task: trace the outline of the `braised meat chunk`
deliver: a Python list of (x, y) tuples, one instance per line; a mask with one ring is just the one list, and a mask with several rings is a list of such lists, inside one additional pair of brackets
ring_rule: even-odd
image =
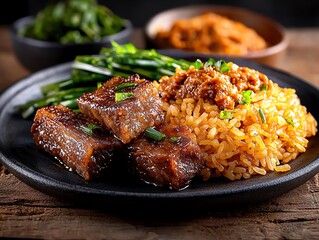
[(95, 122), (65, 107), (59, 105), (59, 106), (44, 107), (38, 110), (34, 119), (34, 122), (31, 128), (31, 132), (33, 136), (35, 144), (63, 162), (67, 166), (76, 172), (86, 180), (91, 180), (96, 178), (103, 172), (110, 167), (115, 151), (121, 149), (124, 144)]
[(119, 77), (115, 77), (106, 82), (104, 85), (91, 93), (84, 93), (78, 100), (78, 105), (81, 112), (85, 115), (96, 120), (109, 129), (124, 143), (129, 143), (132, 139), (137, 137), (149, 127), (157, 126), (163, 122), (164, 118), (164, 114), (162, 110), (162, 102), (159, 96), (158, 91), (152, 83), (144, 79), (140, 79), (139, 75), (135, 74), (128, 78)]
[(167, 187), (177, 190), (187, 187), (191, 180), (199, 174), (204, 166), (204, 160), (200, 149), (195, 140), (195, 135), (191, 132), (187, 126), (183, 126), (163, 124), (157, 127), (155, 129), (166, 136), (162, 141), (157, 141), (150, 138), (143, 134), (129, 145), (129, 164), (134, 174), (144, 181), (155, 185)]

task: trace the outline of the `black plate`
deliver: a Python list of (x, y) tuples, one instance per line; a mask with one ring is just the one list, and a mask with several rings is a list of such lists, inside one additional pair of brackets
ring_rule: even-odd
[[(248, 204), (265, 200), (276, 197), (302, 184), (319, 172), (319, 134), (311, 138), (307, 151), (291, 162), (292, 171), (284, 173), (271, 172), (265, 176), (255, 176), (250, 179), (232, 182), (226, 179), (222, 178), (207, 182), (193, 182), (189, 188), (178, 192), (159, 188), (126, 178), (124, 175), (116, 178), (98, 182), (86, 182), (76, 174), (65, 169), (53, 158), (41, 150), (37, 149), (33, 142), (30, 132), (32, 121), (22, 119), (17, 111), (16, 106), (40, 95), (39, 86), (67, 78), (70, 72), (71, 63), (66, 63), (33, 74), (14, 84), (3, 93), (0, 98), (0, 156), (6, 168), (19, 179), (32, 187), (45, 193), (77, 203), (93, 203), (96, 207), (100, 204), (104, 206), (147, 207), (165, 207), (181, 208), (186, 207), (190, 209), (200, 207), (206, 208), (220, 206), (228, 206), (236, 204)], [(302, 102), (318, 121), (319, 117), (318, 105), (319, 99), (319, 90), (296, 76), (256, 63), (237, 59), (225, 59), (231, 60), (241, 66), (248, 66), (264, 73), (271, 79), (283, 87), (295, 88)], [(176, 58), (185, 57), (194, 59), (199, 58), (205, 60), (203, 56), (192, 56), (186, 53), (162, 51), (162, 53), (169, 54)]]

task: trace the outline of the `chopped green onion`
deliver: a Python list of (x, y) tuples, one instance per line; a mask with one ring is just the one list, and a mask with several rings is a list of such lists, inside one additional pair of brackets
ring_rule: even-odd
[(214, 65), (216, 69), (224, 73), (225, 72), (231, 71), (230, 70), (230, 68), (226, 61), (222, 60), (218, 60)]
[(22, 117), (25, 119), (31, 116), (35, 113), (36, 109), (34, 106), (31, 106), (21, 112)]
[(178, 142), (180, 138), (181, 137), (178, 137), (174, 136), (176, 137), (171, 137), (170, 140), (172, 142)]
[(260, 91), (267, 91), (268, 89), (268, 84), (264, 84), (260, 87)]
[(223, 110), (220, 112), (220, 118), (223, 119), (231, 119), (232, 117), (232, 112), (231, 111)]
[(263, 111), (261, 108), (258, 110), (262, 123), (265, 123), (266, 121), (266, 119)]
[(102, 82), (98, 82), (97, 84), (97, 88), (98, 88), (102, 87), (103, 83)]
[(287, 123), (288, 123), (294, 127), (294, 124), (292, 119), (285, 119)]
[(93, 134), (93, 130), (96, 129), (100, 128), (101, 127), (92, 123), (89, 123), (88, 126), (80, 126), (80, 129), (86, 134), (91, 136)]
[(112, 40), (111, 44), (113, 48), (114, 48), (117, 53), (129, 53), (133, 54), (137, 52), (139, 50), (131, 43), (129, 43), (121, 45), (113, 41)]
[(123, 83), (119, 85), (115, 88), (115, 92), (117, 92), (126, 88), (136, 86), (137, 84), (137, 82), (125, 82), (127, 83)]
[(230, 71), (230, 68), (227, 62), (223, 60), (218, 60), (217, 62), (212, 58), (210, 58), (205, 62), (204, 67), (205, 68), (210, 67), (212, 66), (216, 68), (216, 70), (220, 71), (221, 72), (226, 72)]
[(115, 93), (115, 102), (119, 102), (125, 100), (134, 96), (133, 92), (121, 92), (119, 93)]
[(166, 135), (154, 129), (149, 127), (149, 128), (146, 129), (145, 134), (147, 137), (157, 141), (159, 141), (163, 140), (166, 136)]
[(195, 68), (195, 69), (200, 70), (202, 66), (202, 61), (198, 59), (192, 64)]
[(204, 67), (205, 68), (210, 67), (215, 65), (215, 60), (212, 58), (210, 58), (205, 62)]
[(246, 91), (242, 91), (242, 97), (239, 101), (240, 104), (250, 104), (251, 102), (251, 95), (253, 92), (252, 90), (248, 90)]

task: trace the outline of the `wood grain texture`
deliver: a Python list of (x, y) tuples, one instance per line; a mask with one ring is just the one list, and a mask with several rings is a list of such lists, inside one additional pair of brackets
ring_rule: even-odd
[[(202, 239), (319, 239), (319, 175), (317, 175), (299, 187), (275, 199), (269, 201), (240, 208), (222, 209), (206, 212), (193, 212), (156, 214), (148, 213), (124, 212), (117, 212), (107, 208), (90, 208), (80, 207), (71, 203), (62, 201), (37, 191), (20, 181), (1, 166), (0, 177), (0, 237), (39, 239), (116, 239), (120, 240), (133, 239), (183, 239), (187, 240)], [(319, 69), (318, 65), (319, 53), (319, 29), (288, 29), (290, 44), (287, 54), (278, 67), (305, 79), (315, 85), (319, 86)], [(0, 62), (0, 78), (5, 80), (4, 85), (11, 83), (29, 73), (17, 63), (8, 41), (6, 28), (0, 26), (0, 61), (12, 61), (5, 66)], [(9, 67), (16, 70), (14, 74), (5, 67)]]
[(222, 209), (212, 212), (186, 213), (177, 215), (173, 212), (166, 215), (154, 215), (142, 213), (117, 213), (107, 209), (95, 209), (79, 208), (36, 191), (23, 183), (10, 174), (1, 175), (0, 204), (0, 237), (7, 237), (74, 239), (196, 239), (209, 239), (222, 237), (232, 239), (236, 238), (248, 239), (252, 236), (262, 239), (315, 239), (319, 234), (319, 194), (318, 175), (301, 186), (280, 197), (264, 203), (233, 209)]

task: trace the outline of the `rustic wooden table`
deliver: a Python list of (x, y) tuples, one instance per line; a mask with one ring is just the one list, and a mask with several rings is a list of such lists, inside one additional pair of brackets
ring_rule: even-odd
[[(177, 214), (173, 212), (160, 215), (126, 213), (94, 208), (79, 207), (69, 202), (65, 202), (46, 195), (33, 189), (17, 179), (2, 166), (0, 173), (0, 237), (16, 238), (81, 239), (198, 239), (293, 239), (319, 239), (319, 173), (301, 186), (277, 198), (258, 204), (232, 209), (222, 209), (206, 212)], [(278, 67), (304, 79), (319, 87), (319, 28), (314, 29), (287, 29), (290, 42), (287, 54), (278, 66)], [(3, 89), (19, 79), (31, 74), (18, 63), (12, 51), (8, 29), (6, 26), (0, 26), (0, 89)], [(141, 43), (142, 37), (136, 33), (134, 40)]]

